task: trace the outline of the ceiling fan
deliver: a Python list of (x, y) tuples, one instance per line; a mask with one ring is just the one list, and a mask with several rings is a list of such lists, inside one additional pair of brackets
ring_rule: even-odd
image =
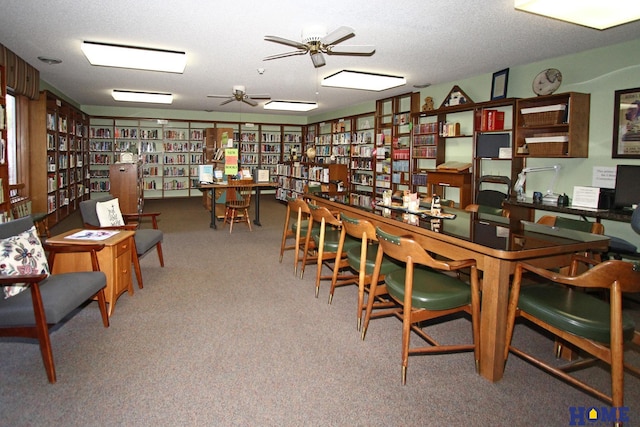
[(232, 95), (209, 95), (206, 97), (213, 98), (228, 98), (220, 104), (221, 106), (229, 103), (235, 101), (243, 102), (255, 107), (259, 103), (255, 100), (267, 100), (272, 98), (268, 95), (263, 94), (259, 95), (248, 95), (245, 90), (245, 86), (239, 85), (233, 85)]
[(323, 53), (329, 55), (345, 55), (370, 56), (375, 53), (375, 46), (371, 45), (356, 45), (336, 46), (341, 42), (354, 36), (355, 34), (352, 28), (344, 26), (340, 27), (328, 34), (325, 28), (315, 26), (308, 28), (302, 30), (302, 42), (291, 40), (276, 36), (265, 36), (265, 40), (291, 46), (297, 48), (298, 50), (265, 57), (264, 60), (272, 60), (297, 55), (302, 55), (310, 53), (313, 64), (317, 68), (325, 65), (326, 63)]

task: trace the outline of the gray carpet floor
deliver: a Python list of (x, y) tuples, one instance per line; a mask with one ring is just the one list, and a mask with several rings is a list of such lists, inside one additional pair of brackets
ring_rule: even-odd
[[(460, 425), (469, 426), (569, 426), (571, 406), (601, 407), (606, 405), (511, 355), (503, 380), (493, 384), (475, 373), (472, 353), (410, 357), (407, 384), (401, 385), (400, 352), (401, 323), (395, 318), (373, 320), (365, 342), (356, 330), (356, 287), (338, 288), (332, 304), (327, 304), (328, 284), (323, 283), (319, 298), (314, 298), (314, 266), (309, 267), (303, 280), (293, 276), (293, 252), (287, 252), (282, 263), (278, 262), (285, 207), (268, 195), (261, 196), (262, 227), (235, 226), (232, 235), (225, 229), (209, 229), (209, 214), (198, 199), (147, 201), (145, 211), (162, 211), (160, 226), (164, 232), (165, 268), (160, 268), (155, 252), (142, 259), (145, 288), (130, 296), (124, 293), (117, 302), (109, 329), (103, 328), (95, 301), (85, 307), (51, 333), (58, 383), (48, 384), (37, 344), (23, 339), (0, 338), (0, 426), (247, 426), (404, 426)], [(444, 342), (467, 342), (471, 339), (470, 322), (463, 317), (427, 328)], [(523, 325), (517, 325), (514, 341), (552, 359), (552, 340)], [(626, 375), (626, 403), (631, 409), (631, 425), (640, 425), (640, 379)], [(583, 373), (607, 391), (609, 371), (595, 366)], [(54, 234), (81, 226), (77, 213), (53, 228)]]

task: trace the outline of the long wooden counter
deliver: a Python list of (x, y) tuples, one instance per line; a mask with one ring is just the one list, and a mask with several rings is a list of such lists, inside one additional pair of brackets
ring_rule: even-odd
[[(438, 232), (431, 230), (430, 217), (415, 215), (411, 218), (407, 213), (389, 209), (385, 213), (382, 209), (370, 210), (344, 204), (308, 193), (307, 198), (312, 202), (349, 215), (364, 218), (391, 233), (403, 235), (410, 234), (428, 250), (449, 259), (475, 259), (483, 278), (480, 331), (480, 374), (491, 381), (497, 381), (502, 378), (504, 367), (503, 353), (505, 344), (506, 322), (510, 277), (518, 261), (526, 261), (532, 264), (549, 268), (568, 264), (571, 254), (588, 250), (607, 250), (609, 239), (605, 236), (548, 227), (533, 223), (489, 215), (476, 214), (453, 208), (444, 208), (443, 212), (456, 213), (456, 219), (443, 219), (434, 227)], [(407, 223), (418, 221), (418, 226)]]

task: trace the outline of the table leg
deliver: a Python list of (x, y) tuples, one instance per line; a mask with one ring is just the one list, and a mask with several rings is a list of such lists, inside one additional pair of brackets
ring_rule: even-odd
[(502, 378), (504, 371), (504, 348), (506, 340), (506, 331), (507, 309), (509, 293), (510, 262), (486, 256), (484, 260), (483, 271), (482, 298), (480, 328), (480, 374), (491, 381), (496, 382)]
[(260, 201), (260, 187), (255, 187), (255, 194), (256, 192), (255, 201), (255, 215), (254, 224), (258, 226), (261, 226), (260, 219), (260, 207), (259, 209)]
[(211, 188), (210, 190), (211, 198), (211, 217), (210, 228), (217, 229), (216, 218), (215, 213), (216, 203), (215, 192), (215, 188)]

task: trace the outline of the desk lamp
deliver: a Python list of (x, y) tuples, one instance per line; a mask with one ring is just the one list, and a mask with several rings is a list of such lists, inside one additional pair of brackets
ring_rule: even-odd
[(523, 168), (521, 172), (518, 174), (518, 178), (514, 186), (514, 191), (516, 192), (518, 201), (524, 201), (525, 199), (524, 189), (523, 187), (526, 180), (526, 173), (555, 170), (555, 173), (543, 197), (543, 203), (552, 204), (557, 203), (558, 195), (553, 192), (561, 166), (559, 165), (554, 165), (552, 166), (528, 167)]

